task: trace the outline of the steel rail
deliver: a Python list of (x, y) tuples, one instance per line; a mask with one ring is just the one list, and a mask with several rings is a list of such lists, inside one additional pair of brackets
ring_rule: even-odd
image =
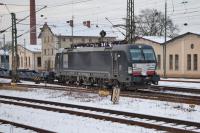
[(159, 81), (172, 82), (180, 82), (193, 83), (200, 83), (200, 81), (193, 81), (181, 80), (166, 80), (163, 79)]
[[(147, 115), (134, 113), (119, 111), (106, 109), (91, 107), (84, 106), (78, 105), (69, 104), (61, 103), (46, 101), (31, 99), (15, 97), (5, 96), (0, 96), (0, 98), (3, 98), (13, 100), (30, 102), (43, 104), (54, 105), (58, 106), (74, 108), (88, 110), (97, 112), (101, 112), (106, 113), (120, 115), (125, 116), (133, 118), (138, 118), (143, 119), (154, 120), (158, 122), (172, 123), (176, 125), (179, 125), (194, 126), (199, 129), (200, 129), (200, 123), (194, 122), (189, 121), (179, 120), (168, 118)], [(149, 123), (142, 122), (138, 121), (122, 119), (120, 118), (116, 118), (100, 115), (87, 113), (74, 111), (70, 110), (63, 109), (59, 109), (54, 107), (50, 107), (38, 105), (29, 104), (25, 103), (20, 103), (12, 101), (0, 100), (1, 103), (10, 104), (21, 106), (29, 107), (33, 108), (42, 109), (44, 110), (70, 114), (75, 115), (87, 117), (103, 120), (104, 120), (121, 123), (123, 124), (136, 125), (141, 126), (147, 128), (153, 128), (158, 130), (162, 130), (172, 132), (195, 132), (193, 131), (189, 131), (184, 129), (180, 129), (172, 127), (168, 127), (166, 126)]]
[(25, 129), (28, 129), (36, 132), (43, 133), (55, 133), (55, 132), (43, 129), (35, 127), (32, 126), (19, 123), (18, 123), (11, 121), (0, 119), (0, 123), (1, 125), (4, 124), (8, 124), (18, 127)]
[(200, 89), (185, 88), (176, 87), (162, 86), (151, 86), (150, 90), (151, 89), (152, 90), (165, 91), (169, 91), (182, 92), (189, 93), (200, 94)]
[[(166, 101), (180, 103), (193, 104), (200, 105), (200, 96), (195, 96), (187, 95), (177, 94), (167, 93), (160, 91), (162, 92), (153, 91), (146, 89), (146, 90), (128, 91), (122, 91), (120, 95), (121, 96), (135, 98), (139, 98), (155, 100)], [(18, 87), (22, 87), (29, 88), (27, 87), (36, 88), (50, 89), (54, 90), (69, 91), (77, 92), (92, 93), (98, 93), (98, 89), (86, 89), (81, 87), (63, 86), (53, 86), (37, 85), (19, 84), (17, 84)], [(110, 93), (111, 95), (111, 90)]]

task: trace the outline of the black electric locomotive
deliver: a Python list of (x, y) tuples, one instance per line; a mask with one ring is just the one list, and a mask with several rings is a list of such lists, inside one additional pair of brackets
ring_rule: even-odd
[(69, 83), (74, 84), (81, 84), (99, 86), (106, 86), (108, 87), (119, 86), (122, 88), (133, 88), (137, 85), (142, 85), (157, 84), (160, 78), (156, 73), (156, 59), (154, 51), (152, 47), (147, 45), (136, 44), (132, 45), (126, 45), (114, 45), (111, 47), (84, 47), (69, 49), (63, 49), (56, 54), (55, 65), (55, 70), (56, 76), (59, 82)]

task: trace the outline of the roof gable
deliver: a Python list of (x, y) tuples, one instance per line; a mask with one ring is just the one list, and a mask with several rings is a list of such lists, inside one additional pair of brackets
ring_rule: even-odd
[[(136, 37), (136, 41), (138, 39), (143, 39), (154, 43), (161, 44), (165, 43), (165, 37), (163, 36), (143, 36), (141, 37), (140, 36)], [(167, 37), (167, 41), (171, 39), (172, 38)]]
[(41, 52), (41, 50), (42, 46), (38, 44), (36, 45), (25, 45), (25, 47), (21, 45), (17, 45), (29, 51), (34, 53)]
[(54, 35), (51, 29), (47, 24), (48, 23), (45, 23), (42, 28), (39, 29), (41, 30), (38, 36), (38, 38), (41, 38), (42, 34), (45, 29), (47, 29), (52, 33), (50, 34)]
[(185, 33), (174, 38), (166, 42), (166, 44), (170, 43), (178, 39), (183, 38), (186, 36), (191, 35), (199, 36), (200, 38), (200, 34), (190, 32), (186, 32), (188, 33)]

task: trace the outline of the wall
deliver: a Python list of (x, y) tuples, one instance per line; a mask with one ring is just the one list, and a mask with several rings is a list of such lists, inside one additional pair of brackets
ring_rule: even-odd
[[(191, 34), (187, 34), (182, 37), (176, 39), (172, 41), (169, 41), (166, 45), (166, 73), (167, 77), (171, 77), (190, 78), (200, 78), (200, 37), (199, 35)], [(136, 41), (136, 43), (146, 44), (151, 46), (154, 48), (156, 55), (160, 54), (161, 56), (161, 69), (156, 72), (161, 76), (163, 76), (163, 45), (144, 39), (141, 38)], [(187, 67), (187, 55), (190, 54), (191, 54), (191, 70), (188, 70)], [(198, 59), (197, 66), (197, 70), (194, 70), (194, 54), (197, 54), (197, 61)], [(176, 71), (175, 68), (175, 55), (179, 55), (178, 68)], [(170, 69), (170, 61), (169, 56), (171, 55), (173, 56), (172, 65), (172, 69)], [(194, 48), (191, 48), (191, 45), (192, 43)]]
[[(41, 53), (39, 52), (35, 52), (37, 53), (27, 50), (28, 49), (24, 49), (24, 47), (18, 45), (18, 48), (19, 62), (18, 61), (19, 65), (18, 69), (26, 69), (40, 71), (41, 69), (42, 68), (37, 66), (37, 62), (36, 57), (41, 57)], [(11, 70), (12, 68), (12, 54), (13, 53), (9, 52), (9, 64)]]

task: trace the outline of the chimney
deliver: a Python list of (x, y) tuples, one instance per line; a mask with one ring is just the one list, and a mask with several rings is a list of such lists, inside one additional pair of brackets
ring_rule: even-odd
[(35, 4), (35, 0), (30, 0), (30, 44), (33, 45), (37, 44), (37, 40), (36, 25), (36, 19)]

